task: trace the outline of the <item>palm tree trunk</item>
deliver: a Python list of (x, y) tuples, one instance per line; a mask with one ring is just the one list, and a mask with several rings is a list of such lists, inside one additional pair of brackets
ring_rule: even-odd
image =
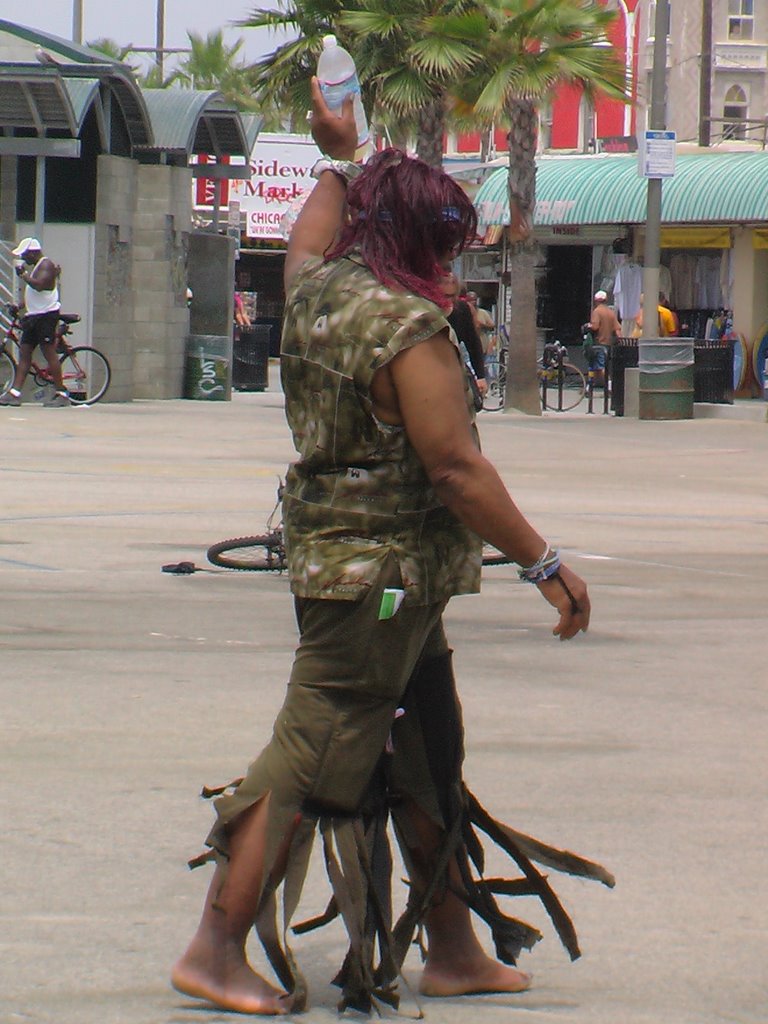
[(537, 118), (535, 105), (529, 100), (514, 100), (508, 109), (511, 125), (509, 135), (509, 165), (510, 247), (508, 268), (511, 273), (511, 321), (508, 328), (510, 341), (505, 409), (515, 409), (531, 415), (541, 415), (536, 358), (536, 337), (535, 243), (533, 236), (533, 217), (535, 202), (535, 157)]
[(445, 128), (445, 103), (442, 94), (423, 106), (418, 114), (417, 135), (417, 156), (431, 166), (438, 169), (442, 169), (443, 145), (443, 140)]

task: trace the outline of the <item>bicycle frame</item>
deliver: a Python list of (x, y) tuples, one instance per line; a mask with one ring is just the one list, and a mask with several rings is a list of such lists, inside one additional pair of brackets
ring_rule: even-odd
[[(71, 334), (70, 323), (76, 323), (81, 319), (78, 315), (76, 320), (72, 319), (68, 322), (62, 319), (58, 320), (54, 335), (57, 354), (61, 357), (68, 357), (77, 372), (64, 374), (64, 380), (66, 385), (86, 379), (86, 374), (73, 353), (73, 349), (66, 339), (66, 335)], [(20, 347), (20, 333), (23, 329), (21, 321), (19, 306), (8, 304), (7, 308), (11, 320), (5, 332), (5, 336), (0, 347), (5, 351), (9, 342), (13, 343), (18, 357)], [(54, 383), (51, 371), (47, 364), (43, 365), (38, 364), (33, 357), (30, 366), (30, 373), (37, 382), (42, 385)]]

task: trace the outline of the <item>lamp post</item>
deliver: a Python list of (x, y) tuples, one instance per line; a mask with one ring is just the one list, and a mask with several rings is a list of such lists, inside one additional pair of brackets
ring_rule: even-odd
[[(658, 304), (659, 294), (662, 178), (649, 176), (647, 188), (647, 206), (643, 282), (644, 301), (643, 306), (643, 338), (658, 336)], [(663, 130), (666, 126), (666, 105), (667, 39), (669, 27), (669, 0), (657, 0), (655, 18), (650, 120), (650, 130)]]
[(72, 39), (76, 44), (82, 44), (83, 38), (83, 14), (84, 0), (73, 0), (72, 31)]
[(160, 84), (162, 84), (164, 69), (163, 65), (165, 48), (165, 0), (157, 0), (156, 15), (156, 61), (159, 73)]

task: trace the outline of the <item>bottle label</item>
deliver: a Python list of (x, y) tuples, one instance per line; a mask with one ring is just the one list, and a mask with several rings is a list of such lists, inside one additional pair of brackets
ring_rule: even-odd
[(330, 110), (335, 110), (341, 108), (344, 100), (348, 95), (360, 94), (360, 86), (356, 75), (353, 75), (340, 82), (333, 84), (324, 82), (320, 82), (321, 92), (326, 104)]

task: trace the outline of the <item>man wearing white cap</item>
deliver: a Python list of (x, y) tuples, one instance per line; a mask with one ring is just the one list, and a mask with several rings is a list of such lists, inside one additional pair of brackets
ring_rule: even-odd
[(615, 338), (621, 336), (621, 326), (617, 316), (613, 309), (607, 305), (607, 293), (603, 290), (598, 290), (594, 296), (595, 305), (591, 314), (589, 326), (595, 341), (588, 356), (590, 370), (596, 371), (596, 382), (599, 386), (604, 385), (608, 346), (612, 344)]
[(50, 258), (43, 256), (41, 243), (36, 238), (28, 237), (21, 240), (12, 253), (21, 260), (15, 270), (26, 286), (24, 297), (25, 314), (22, 319), (22, 334), (20, 339), (18, 365), (13, 384), (7, 393), (0, 397), (0, 406), (21, 406), (21, 389), (31, 366), (34, 349), (38, 344), (47, 363), (56, 389), (55, 395), (47, 404), (51, 406), (68, 406), (70, 402), (63, 381), (62, 372), (56, 349), (55, 333), (60, 311), (59, 293), (57, 284), (61, 269)]

